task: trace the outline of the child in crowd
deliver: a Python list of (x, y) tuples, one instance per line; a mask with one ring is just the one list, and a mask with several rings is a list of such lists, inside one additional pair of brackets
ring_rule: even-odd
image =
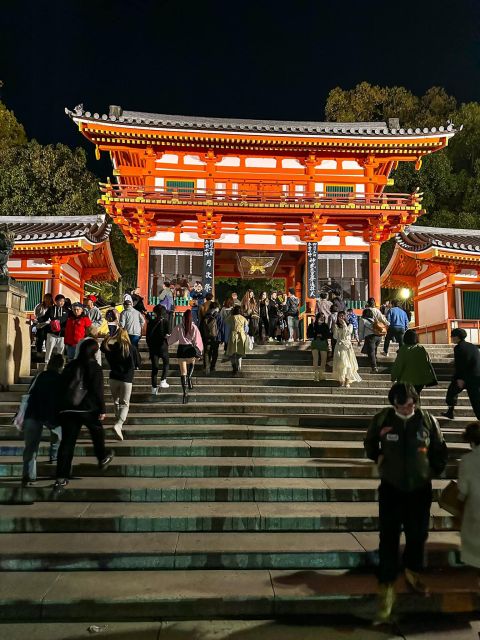
[(359, 333), (359, 323), (357, 315), (352, 308), (349, 308), (347, 312), (347, 324), (352, 325), (353, 329), (353, 339), (357, 341), (358, 344), (360, 344)]

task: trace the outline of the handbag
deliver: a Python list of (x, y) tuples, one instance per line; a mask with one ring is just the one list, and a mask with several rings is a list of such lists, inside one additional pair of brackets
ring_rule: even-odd
[(52, 319), (50, 323), (50, 326), (51, 332), (55, 333), (59, 333), (61, 330), (61, 325), (59, 320), (57, 319)]
[(383, 336), (387, 334), (387, 327), (382, 321), (375, 319), (372, 326), (373, 333), (377, 336)]
[(459, 497), (458, 485), (456, 481), (452, 480), (442, 491), (439, 497), (438, 502), (440, 507), (452, 515), (457, 518), (462, 516), (464, 507), (464, 502)]

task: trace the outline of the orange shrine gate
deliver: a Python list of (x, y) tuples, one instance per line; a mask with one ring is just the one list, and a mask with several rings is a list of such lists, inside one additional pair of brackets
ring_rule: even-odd
[(121, 227), (127, 240), (138, 248), (138, 286), (151, 303), (165, 278), (201, 280), (208, 286), (216, 277), (282, 277), (286, 287), (294, 286), (302, 299), (314, 297), (320, 287), (336, 286), (358, 306), (370, 295), (380, 300), (380, 245), (422, 215), (421, 193), (401, 194), (385, 191), (394, 182), (389, 176), (399, 162), (414, 162), (418, 170), (425, 155), (444, 148), (455, 132), (453, 126), (425, 129), (402, 129), (397, 121), (361, 123), (292, 122), (173, 116), (129, 111), (111, 105), (108, 115), (88, 112), (81, 106), (66, 111), (84, 136), (95, 145), (95, 153), (109, 152), (113, 167), (113, 179), (101, 184), (101, 201), (107, 213)]

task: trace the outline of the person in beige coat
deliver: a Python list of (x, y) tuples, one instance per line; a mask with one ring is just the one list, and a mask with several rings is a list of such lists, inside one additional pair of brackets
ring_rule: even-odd
[(247, 331), (248, 323), (244, 316), (241, 313), (241, 308), (238, 306), (234, 306), (229, 317), (225, 321), (230, 330), (226, 354), (231, 359), (233, 372), (235, 376), (241, 369), (242, 357), (246, 355), (247, 349)]
[(468, 424), (463, 435), (464, 440), (470, 443), (473, 450), (462, 457), (460, 464), (458, 482), (459, 497), (464, 503), (464, 508), (461, 529), (461, 559), (466, 564), (480, 569), (480, 421)]

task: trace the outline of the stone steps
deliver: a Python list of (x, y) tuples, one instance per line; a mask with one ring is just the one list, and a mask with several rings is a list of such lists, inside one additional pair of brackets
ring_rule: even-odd
[[(104, 381), (109, 414), (105, 422), (107, 441), (117, 455), (106, 472), (99, 472), (87, 432), (82, 432), (77, 446), (72, 479), (65, 491), (53, 492), (54, 466), (46, 462), (48, 431), (41, 441), (38, 464), (39, 482), (22, 489), (22, 445), (10, 421), (29, 379), (0, 394), (0, 618), (18, 620), (145, 620), (165, 618), (262, 617), (332, 613), (372, 616), (377, 588), (374, 575), (378, 542), (378, 481), (376, 467), (364, 457), (362, 441), (372, 414), (386, 406), (392, 357), (380, 359), (381, 374), (371, 374), (365, 358), (359, 355), (362, 382), (343, 390), (332, 380), (313, 382), (309, 344), (257, 346), (245, 359), (241, 377), (233, 377), (229, 362), (219, 362), (218, 371), (208, 377), (197, 365), (189, 405), (182, 406), (176, 359), (172, 357), (171, 388), (151, 397), (147, 354), (141, 342), (145, 365), (136, 374), (124, 442), (112, 441), (113, 418), (106, 371)], [(431, 521), (432, 531), (427, 547), (427, 578), (434, 594), (428, 600), (408, 593), (400, 577), (398, 611), (469, 611), (480, 604), (475, 574), (459, 564), (459, 538), (452, 517), (433, 503)], [(463, 427), (474, 418), (467, 397), (461, 398), (455, 422), (440, 418), (451, 452), (445, 478), (434, 481), (434, 497), (457, 472), (457, 460), (468, 447), (460, 440)], [(437, 416), (445, 410), (444, 395), (451, 376), (452, 346), (428, 347), (441, 382), (437, 388), (423, 390), (422, 404)]]
[[(193, 569), (325, 569), (372, 569), (376, 560), (377, 534), (361, 532), (344, 533), (306, 532), (227, 532), (114, 533), (88, 533), (88, 551), (84, 550), (85, 538), (84, 533), (25, 533), (1, 534), (0, 571), (48, 571), (53, 566), (58, 571)], [(459, 534), (454, 532), (432, 532), (426, 560), (427, 566), (444, 567), (459, 565)]]

